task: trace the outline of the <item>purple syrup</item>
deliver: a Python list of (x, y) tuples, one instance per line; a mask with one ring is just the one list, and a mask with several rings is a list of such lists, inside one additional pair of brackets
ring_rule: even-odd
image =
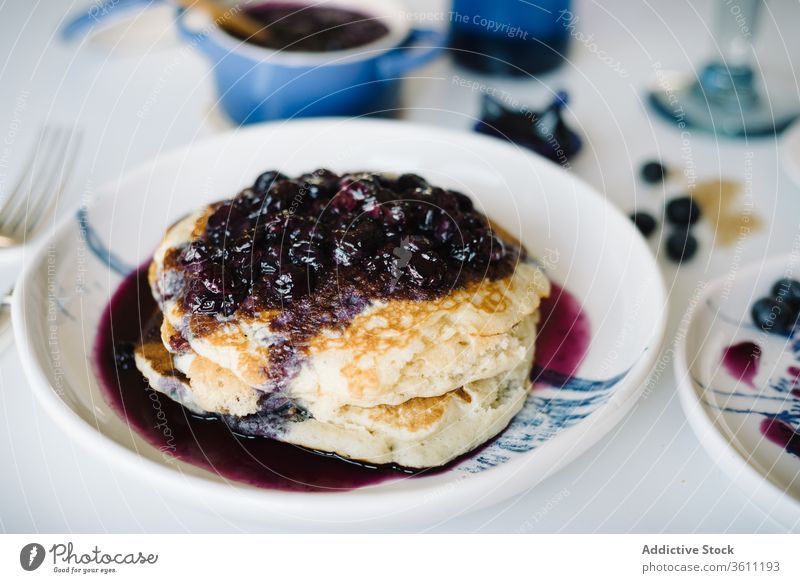
[(789, 425), (783, 421), (769, 417), (765, 417), (760, 424), (760, 431), (767, 439), (783, 448), (789, 453), (795, 455), (800, 456), (800, 434)]
[[(145, 326), (157, 309), (147, 282), (146, 266), (129, 275), (114, 295), (102, 316), (94, 351), (94, 363), (101, 385), (110, 404), (120, 416), (152, 445), (166, 454), (208, 470), (225, 478), (265, 488), (293, 491), (326, 491), (347, 490), (414, 475), (391, 467), (370, 467), (353, 463), (266, 438), (248, 438), (235, 435), (223, 422), (215, 417), (197, 417), (167, 397), (152, 390), (135, 366), (119, 366), (115, 357), (116, 347), (124, 343), (136, 343), (143, 334)], [(429, 470), (415, 473), (430, 475)]]
[[(103, 391), (112, 408), (152, 445), (168, 455), (208, 470), (222, 477), (259, 487), (290, 491), (343, 491), (376, 484), (386, 481), (434, 474), (446, 471), (470, 457), (474, 457), (494, 441), (490, 441), (441, 468), (411, 470), (389, 466), (362, 465), (263, 437), (245, 437), (234, 434), (226, 424), (216, 417), (199, 417), (167, 397), (153, 390), (135, 367), (121, 357), (118, 347), (138, 343), (157, 308), (147, 281), (148, 262), (128, 276), (115, 293), (102, 315), (94, 349), (94, 365)], [(542, 323), (537, 339), (537, 364), (567, 375), (576, 372), (588, 349), (590, 337), (588, 319), (576, 298), (557, 285), (552, 285), (552, 294), (541, 306)]]
[(546, 369), (568, 376), (573, 376), (586, 356), (591, 340), (589, 319), (578, 300), (566, 290), (551, 282), (551, 295), (540, 305), (540, 325), (536, 343), (536, 354), (535, 361), (537, 370)]
[(731, 376), (744, 382), (755, 389), (754, 379), (758, 371), (759, 362), (762, 354), (761, 346), (749, 341), (743, 342), (729, 346), (723, 351), (722, 360), (722, 364)]

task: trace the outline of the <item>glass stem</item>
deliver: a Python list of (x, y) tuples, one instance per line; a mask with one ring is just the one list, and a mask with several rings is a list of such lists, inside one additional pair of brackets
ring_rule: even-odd
[(757, 24), (758, 14), (763, 0), (718, 0), (715, 37), (719, 48), (718, 56), (701, 72), (700, 84), (707, 99), (721, 105), (743, 107), (753, 104), (758, 97), (755, 85), (755, 76), (752, 64), (752, 40)]

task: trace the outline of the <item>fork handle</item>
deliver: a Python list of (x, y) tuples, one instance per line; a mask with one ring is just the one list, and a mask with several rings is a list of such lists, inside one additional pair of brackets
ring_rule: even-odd
[(10, 304), (12, 295), (5, 295), (0, 302), (0, 355), (11, 343), (12, 334), (11, 315)]

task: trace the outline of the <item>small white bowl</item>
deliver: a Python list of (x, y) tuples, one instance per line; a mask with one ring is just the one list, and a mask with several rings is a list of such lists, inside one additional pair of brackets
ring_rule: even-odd
[[(647, 246), (630, 221), (593, 189), (551, 162), (490, 137), (402, 122), (328, 119), (269, 124), (228, 133), (159, 157), (108, 186), (83, 216), (83, 231), (73, 216), (63, 221), (50, 240), (25, 265), (13, 308), (17, 344), (32, 387), (47, 412), (71, 437), (128, 472), (131, 480), (146, 480), (184, 502), (198, 500), (224, 514), (277, 523), (303, 521), (310, 528), (319, 523), (404, 525), (434, 522), (454, 514), (491, 505), (531, 487), (588, 450), (624, 416), (643, 389), (664, 336), (666, 299), (660, 273)], [(101, 313), (126, 270), (148, 259), (165, 229), (176, 219), (200, 204), (233, 195), (264, 169), (275, 168), (293, 174), (326, 166), (336, 171), (364, 169), (419, 173), (435, 183), (468, 192), (482, 211), (524, 242), (531, 254), (541, 259), (550, 277), (578, 297), (592, 324), (591, 345), (574, 381), (565, 388), (536, 388), (525, 407), (501, 437), (478, 455), (439, 475), (394, 481), (341, 493), (299, 493), (267, 490), (232, 482), (192, 465), (168, 459), (136, 434), (106, 404), (92, 370), (90, 355)]]
[[(791, 394), (792, 375), (787, 374), (788, 366), (800, 366), (800, 336), (789, 338), (764, 332), (754, 324), (750, 313), (752, 305), (760, 298), (768, 295), (775, 282), (784, 277), (800, 279), (800, 256), (787, 255), (747, 266), (709, 283), (691, 303), (677, 335), (675, 368), (681, 402), (692, 428), (711, 457), (730, 477), (733, 482), (743, 490), (775, 520), (791, 529), (800, 528), (800, 456), (791, 454), (765, 437), (760, 426), (770, 416), (795, 416), (795, 432), (800, 428), (800, 396)], [(722, 360), (726, 348), (744, 343), (757, 345), (760, 351), (757, 370), (752, 379), (728, 368)]]

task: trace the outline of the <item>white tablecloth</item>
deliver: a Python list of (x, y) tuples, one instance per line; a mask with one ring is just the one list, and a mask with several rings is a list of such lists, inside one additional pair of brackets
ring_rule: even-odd
[[(559, 70), (535, 80), (491, 82), (523, 102), (538, 106), (551, 89), (566, 88), (572, 96), (571, 109), (587, 146), (572, 168), (626, 212), (637, 206), (659, 213), (664, 191), (643, 184), (635, 177), (642, 160), (660, 158), (679, 170), (691, 165), (699, 178), (721, 176), (743, 179), (756, 211), (770, 226), (738, 246), (710, 251), (710, 233), (701, 229), (701, 250), (696, 259), (679, 270), (664, 257), (659, 258), (670, 293), (670, 338), (697, 283), (727, 273), (733, 266), (788, 250), (800, 227), (800, 192), (780, 170), (778, 140), (720, 141), (695, 133), (688, 137), (647, 113), (642, 94), (662, 70), (690, 71), (713, 50), (711, 2), (585, 1), (577, 2), (569, 62)], [(77, 178), (60, 212), (68, 212), (104, 182), (163, 151), (225, 129), (227, 124), (214, 106), (215, 96), (204, 60), (172, 39), (150, 53), (130, 47), (109, 53), (101, 39), (82, 45), (65, 46), (54, 34), (72, 8), (68, 2), (12, 0), (0, 7), (0, 183), (5, 193), (11, 187), (39, 124), (46, 118), (79, 123), (86, 138)], [(656, 387), (613, 432), (571, 466), (525, 494), (496, 507), (429, 526), (431, 531), (525, 532), (782, 532), (782, 528), (717, 468), (689, 428), (678, 401), (669, 355)], [(237, 522), (165, 498), (146, 484), (129, 482), (114, 466), (85, 452), (51, 422), (32, 396), (14, 348), (0, 356), (0, 530), (15, 532), (46, 531), (112, 532), (233, 531), (269, 530), (269, 525)], [(417, 72), (406, 88), (407, 119), (468, 129), (478, 111), (479, 94), (457, 84), (457, 77), (475, 78), (444, 59)], [(790, 57), (800, 57), (800, 40), (792, 23), (800, 20), (800, 7), (777, 0), (764, 12), (756, 46), (762, 62), (791, 77)], [(19, 257), (0, 262), (0, 291), (11, 282)], [(431, 12), (441, 3), (417, 0), (410, 9)], [(681, 192), (679, 180), (668, 187), (668, 195)], [(146, 31), (158, 36), (159, 26), (149, 25)]]

